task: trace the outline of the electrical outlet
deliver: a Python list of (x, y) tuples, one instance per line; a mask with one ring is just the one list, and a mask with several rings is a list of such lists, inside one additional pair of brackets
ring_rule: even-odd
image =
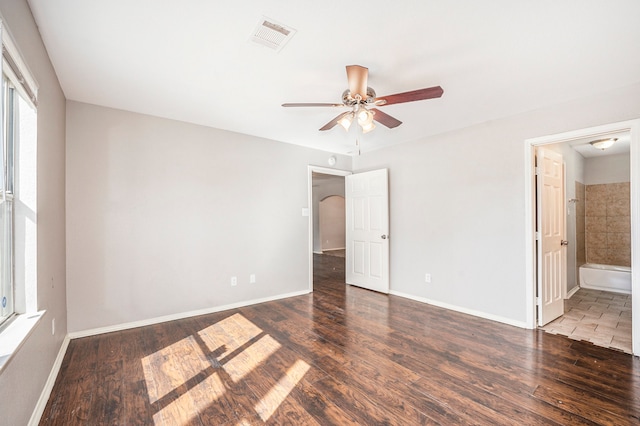
[(253, 284), (254, 283), (256, 283), (256, 276), (255, 274), (251, 274), (249, 278), (249, 282)]
[(427, 283), (431, 283), (431, 275), (430, 273), (426, 273), (425, 276), (425, 282)]
[(232, 278), (231, 276), (231, 286), (236, 286), (237, 284), (237, 277), (233, 276)]

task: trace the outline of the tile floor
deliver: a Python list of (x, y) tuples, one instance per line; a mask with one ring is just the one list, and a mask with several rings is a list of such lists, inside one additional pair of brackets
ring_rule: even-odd
[(632, 353), (631, 338), (631, 295), (580, 288), (570, 299), (565, 300), (565, 314), (542, 328), (547, 332), (566, 336), (573, 339), (589, 341), (598, 346), (603, 346), (623, 351), (627, 353)]

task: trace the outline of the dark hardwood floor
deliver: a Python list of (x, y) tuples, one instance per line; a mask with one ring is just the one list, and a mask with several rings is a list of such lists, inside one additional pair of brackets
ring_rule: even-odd
[(313, 294), (131, 330), (72, 340), (40, 425), (237, 425), (280, 424), (303, 425), (418, 425), (422, 424), (527, 425), (632, 425), (640, 424), (640, 360), (627, 354), (535, 330), (525, 330), (392, 296), (387, 296), (344, 285), (344, 258), (315, 255), (315, 290)]

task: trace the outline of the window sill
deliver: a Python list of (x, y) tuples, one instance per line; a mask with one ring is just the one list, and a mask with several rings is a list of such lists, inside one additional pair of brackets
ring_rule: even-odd
[(23, 314), (14, 319), (9, 325), (0, 332), (0, 374), (21, 346), (26, 340), (40, 320), (44, 315), (46, 311), (41, 311), (31, 314)]

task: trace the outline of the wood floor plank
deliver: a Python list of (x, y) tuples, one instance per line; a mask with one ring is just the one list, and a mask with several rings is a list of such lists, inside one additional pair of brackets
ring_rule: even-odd
[(102, 384), (95, 389), (93, 396), (92, 408), (89, 414), (90, 419), (95, 419), (97, 424), (124, 424), (123, 411), (123, 394), (124, 392), (123, 361), (110, 361), (100, 365), (96, 373), (96, 382)]
[[(399, 418), (387, 410), (386, 407), (378, 405), (371, 399), (359, 390), (331, 377), (327, 377), (314, 383), (313, 387), (332, 401), (341, 409), (357, 419), (361, 424), (368, 425), (390, 425), (413, 424), (421, 424), (419, 423), (412, 423), (405, 419)], [(426, 422), (424, 424), (430, 424)]]
[(551, 405), (566, 411), (601, 424), (612, 425), (631, 425), (640, 423), (640, 417), (636, 414), (628, 412), (620, 407), (614, 402), (606, 398), (597, 397), (587, 392), (568, 386), (563, 386), (560, 384), (552, 387), (546, 386), (540, 386), (534, 393), (534, 397), (542, 400)]
[(303, 361), (297, 353), (285, 347), (271, 355), (261, 366), (260, 373), (267, 375), (275, 382), (281, 381), (294, 371), (299, 370), (298, 379), (295, 386), (291, 388), (291, 397), (310, 415), (318, 422), (323, 425), (339, 425), (358, 424), (357, 420), (340, 409), (312, 386), (313, 382), (328, 376), (314, 365), (310, 365)]
[(253, 389), (257, 397), (254, 408), (259, 417), (265, 422), (270, 422), (276, 424), (291, 424), (320, 425), (306, 410), (299, 402), (292, 398), (288, 398), (290, 390), (288, 386), (281, 383), (276, 379), (270, 375), (265, 373), (260, 369), (261, 374), (256, 373), (249, 376), (245, 379), (249, 387)]
[[(55, 397), (50, 399), (41, 418), (40, 425), (58, 425), (62, 426), (73, 425), (89, 425), (93, 394), (96, 383), (95, 372), (88, 371), (83, 377), (66, 380), (61, 380), (54, 385), (56, 392), (51, 394)], [(52, 406), (52, 401), (56, 401), (54, 410)]]
[(125, 331), (71, 340), (40, 425), (219, 425), (224, 426), (278, 424), (342, 425), (351, 424), (389, 425), (439, 424), (508, 425), (623, 425), (640, 423), (640, 359), (627, 354), (558, 336), (504, 325), (396, 296), (380, 294), (344, 284), (344, 258), (318, 255), (314, 257), (314, 293)]
[[(404, 386), (391, 377), (386, 377), (378, 372), (374, 366), (360, 360), (356, 361), (347, 365), (337, 365), (329, 358), (325, 358), (320, 366), (328, 372), (336, 381), (340, 381), (368, 396), (376, 405), (385, 407), (389, 413), (400, 419), (404, 419), (410, 424), (434, 424), (444, 420), (440, 415), (440, 409), (434, 413), (430, 410), (425, 410), (422, 403), (412, 399)], [(452, 416), (448, 415), (445, 419), (450, 420)], [(437, 414), (434, 419), (431, 414)]]
[(580, 364), (576, 364), (571, 370), (559, 369), (555, 372), (556, 380), (572, 387), (586, 391), (603, 398), (607, 398), (614, 401), (624, 409), (634, 412), (640, 413), (640, 394), (635, 398), (629, 398), (629, 393), (638, 388), (640, 381), (636, 378), (631, 378), (625, 375), (613, 374), (609, 374), (590, 368), (584, 368)]
[(275, 309), (281, 310), (287, 312), (282, 307), (274, 305), (266, 305), (264, 306), (258, 306), (250, 310), (246, 309), (242, 311), (249, 318), (257, 324), (261, 325), (268, 333), (272, 335), (281, 342), (311, 361), (321, 358), (328, 355), (346, 362), (347, 359), (343, 349), (327, 341), (321, 334), (317, 333), (317, 327), (314, 327), (312, 320), (306, 320), (298, 315), (291, 314), (289, 319), (275, 323), (269, 319), (269, 312)]
[[(217, 383), (221, 383), (224, 388), (224, 392), (220, 393), (215, 400), (210, 403), (205, 409), (201, 410), (201, 417), (204, 424), (239, 424), (240, 420), (244, 420), (248, 424), (254, 424), (258, 419), (255, 409), (255, 403), (257, 398), (253, 390), (249, 387), (247, 382), (243, 380), (236, 382), (232, 380), (218, 359), (222, 356), (220, 354), (217, 359), (215, 348), (213, 352), (209, 353), (213, 370)], [(223, 316), (215, 315), (211, 317), (204, 316), (195, 318), (196, 322), (194, 328), (199, 332), (207, 329), (212, 325), (224, 320), (230, 316), (228, 315)], [(208, 348), (202, 350), (205, 352)]]
[(138, 329), (134, 329), (122, 333), (124, 337), (123, 342), (123, 371), (124, 382), (123, 407), (123, 418), (127, 424), (143, 424), (153, 417), (153, 411), (148, 397), (149, 393), (144, 375), (144, 371), (141, 359), (148, 349), (147, 342), (143, 333)]

